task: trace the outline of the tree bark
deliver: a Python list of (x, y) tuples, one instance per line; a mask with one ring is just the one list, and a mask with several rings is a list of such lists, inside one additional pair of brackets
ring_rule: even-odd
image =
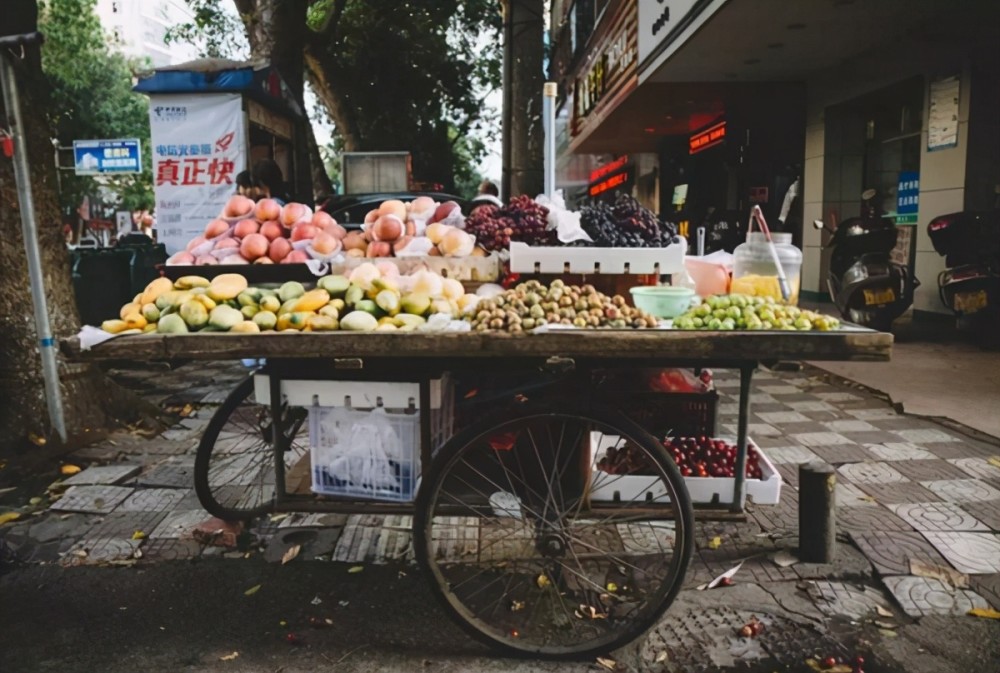
[(256, 61), (266, 62), (275, 67), (294, 95), (305, 116), (305, 120), (302, 141), (297, 149), (301, 167), (308, 161), (314, 197), (332, 193), (332, 185), (323, 165), (304, 101), (304, 80), (305, 74), (304, 47), (311, 34), (307, 24), (307, 12), (310, 0), (233, 0), (243, 21), (251, 49), (251, 58)]
[(544, 7), (542, 0), (504, 0), (504, 60), (503, 85), (504, 100), (502, 125), (503, 131), (503, 154), (502, 193), (507, 199), (524, 193), (534, 197), (544, 190), (544, 145), (542, 117)]
[[(0, 392), (0, 448), (7, 449), (21, 443), (31, 434), (47, 438), (51, 433), (45, 396), (21, 223), (21, 213), (11, 161), (0, 158), (0, 288)], [(33, 48), (17, 66), (21, 111), (28, 154), (45, 292), (54, 336), (58, 339), (69, 337), (79, 331), (79, 315), (76, 307), (68, 252), (62, 232), (50, 131), (44, 115), (36, 112), (44, 109), (45, 92), (37, 48)], [(59, 360), (59, 374), (67, 428), (71, 444), (84, 440), (88, 433), (115, 425), (118, 418), (133, 419), (139, 408), (137, 399), (114, 384), (93, 367)], [(6, 126), (8, 114), (0, 97), (0, 118)]]

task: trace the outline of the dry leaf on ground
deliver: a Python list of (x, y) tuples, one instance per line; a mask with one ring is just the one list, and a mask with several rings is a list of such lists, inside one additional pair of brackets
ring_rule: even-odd
[(262, 585), (258, 584), (250, 588), (243, 593), (247, 596), (251, 596), (258, 592), (260, 589)]
[(927, 563), (914, 559), (909, 559), (909, 565), (910, 573), (916, 576), (937, 579), (954, 588), (969, 588), (969, 577), (965, 574), (953, 569), (933, 564)]
[(286, 564), (296, 558), (299, 554), (301, 550), (301, 545), (297, 544), (287, 549), (283, 555), (281, 561), (282, 565)]

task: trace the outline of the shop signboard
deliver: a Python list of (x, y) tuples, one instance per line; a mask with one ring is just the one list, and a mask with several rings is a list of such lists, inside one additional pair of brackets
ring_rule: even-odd
[(142, 172), (141, 151), (140, 139), (115, 139), (111, 140), (73, 140), (75, 175), (130, 174)]
[(726, 121), (721, 121), (689, 137), (689, 154), (693, 155), (724, 142), (726, 137)]
[(672, 45), (680, 46), (679, 38), (700, 19), (704, 21), (727, 0), (638, 0), (638, 61), (641, 68), (645, 67), (646, 62), (655, 58)]
[(588, 195), (593, 198), (624, 185), (631, 179), (631, 172), (628, 161), (628, 156), (622, 156), (590, 172), (589, 178)]
[(635, 1), (621, 4), (615, 15), (606, 21), (608, 28), (606, 37), (598, 41), (596, 47), (584, 64), (575, 81), (573, 96), (573, 136), (579, 135), (595, 111), (606, 104), (619, 93), (626, 89), (630, 81), (633, 86), (637, 63)]
[(187, 242), (201, 233), (208, 222), (219, 215), (228, 199), (235, 191), (235, 177), (247, 164), (245, 115), (240, 94), (163, 94), (150, 96), (151, 143), (153, 151), (153, 177), (157, 219), (157, 237), (166, 247), (168, 254), (182, 250)]

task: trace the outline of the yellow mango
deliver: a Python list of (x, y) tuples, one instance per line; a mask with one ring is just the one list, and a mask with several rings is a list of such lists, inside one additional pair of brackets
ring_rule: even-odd
[(339, 319), (339, 312), (338, 308), (331, 303), (326, 305), (319, 309), (318, 314), (329, 317), (335, 319)]
[(216, 302), (206, 294), (194, 294), (194, 300), (197, 301), (203, 305), (207, 311), (211, 311), (213, 309), (217, 306)]
[(217, 276), (211, 281), (208, 290), (208, 295), (217, 302), (227, 300), (234, 299), (242, 292), (247, 289), (248, 283), (245, 277), (239, 274), (230, 273)]
[(207, 288), (210, 284), (210, 281), (206, 278), (199, 276), (192, 275), (179, 278), (174, 282), (174, 289), (183, 290), (201, 287)]
[(148, 323), (154, 323), (160, 318), (160, 311), (155, 304), (150, 303), (142, 306), (141, 310), (143, 317), (145, 317)]
[(339, 323), (337, 319), (324, 315), (313, 315), (307, 318), (307, 329), (313, 331), (330, 331), (337, 330), (339, 326)]
[(129, 328), (127, 324), (124, 320), (116, 319), (103, 321), (100, 329), (113, 334), (118, 334)]
[(289, 316), (289, 325), (300, 330), (307, 325), (309, 318), (316, 315), (314, 311), (300, 311), (288, 314)]
[(291, 324), (291, 313), (285, 313), (279, 315), (276, 322), (275, 329), (280, 332), (291, 330), (294, 331), (298, 331), (298, 328), (292, 327)]
[(142, 329), (143, 333), (149, 333), (156, 332), (158, 328), (157, 322), (150, 322)]
[(122, 319), (124, 319), (126, 315), (140, 311), (142, 307), (142, 304), (136, 303), (129, 303), (122, 306), (119, 316)]
[(230, 328), (229, 332), (234, 333), (259, 333), (261, 328), (254, 322), (249, 320), (245, 320)]
[(160, 277), (150, 282), (146, 287), (139, 302), (140, 306), (149, 303), (154, 303), (159, 296), (174, 289), (173, 281), (164, 277)]
[(280, 299), (275, 295), (269, 295), (261, 298), (260, 305), (261, 310), (271, 312), (277, 314), (282, 304)]
[(126, 323), (127, 329), (143, 329), (148, 323), (145, 317), (137, 311), (125, 316), (123, 320)]
[(316, 311), (326, 305), (330, 300), (330, 295), (325, 289), (315, 289), (309, 291), (297, 298), (292, 312)]

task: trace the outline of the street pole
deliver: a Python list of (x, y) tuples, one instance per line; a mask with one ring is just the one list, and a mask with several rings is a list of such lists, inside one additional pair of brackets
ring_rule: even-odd
[(26, 254), (44, 382), (45, 395), (51, 424), (62, 441), (66, 442), (67, 436), (59, 383), (55, 341), (51, 329), (43, 280), (34, 206), (27, 157), (26, 139), (23, 130), (20, 103), (10, 49), (3, 48), (0, 54), (0, 84), (3, 90), (3, 98), (8, 120), (7, 125), (14, 144), (13, 166), (21, 216), (22, 232)]
[(555, 106), (558, 89), (557, 82), (546, 82), (543, 91), (543, 107), (545, 142), (544, 149), (544, 192), (550, 199), (554, 196), (555, 188), (555, 164), (556, 158), (555, 127)]
[(544, 42), (544, 13), (545, 3), (541, 0), (504, 0), (503, 89), (504, 100), (502, 121), (503, 159), (502, 196), (506, 199), (526, 193), (533, 198), (544, 190), (544, 152), (542, 103)]

